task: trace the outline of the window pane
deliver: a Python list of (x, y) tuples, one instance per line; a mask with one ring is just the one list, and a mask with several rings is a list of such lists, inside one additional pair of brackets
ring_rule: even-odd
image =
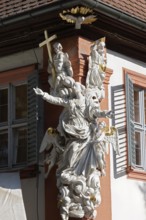
[(0, 90), (0, 123), (3, 122), (7, 122), (8, 118), (8, 89), (2, 89), (4, 90)]
[(140, 133), (139, 132), (135, 132), (135, 153), (136, 165), (139, 165), (140, 167), (141, 163), (141, 144)]
[(15, 157), (15, 162), (13, 163), (23, 163), (27, 161), (27, 129), (25, 128), (18, 128), (20, 129), (15, 129), (14, 133), (15, 143), (15, 149), (16, 149), (14, 157)]
[(8, 134), (6, 130), (5, 132), (1, 132), (0, 135), (0, 165), (7, 165), (8, 163)]
[(140, 122), (139, 108), (139, 91), (134, 90), (134, 108), (135, 122)]
[(15, 89), (15, 119), (22, 119), (27, 117), (27, 85), (19, 85), (21, 86), (16, 86)]

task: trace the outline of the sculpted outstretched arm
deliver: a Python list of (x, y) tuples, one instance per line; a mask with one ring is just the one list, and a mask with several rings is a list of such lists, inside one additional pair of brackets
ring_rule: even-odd
[(102, 117), (105, 118), (112, 118), (113, 116), (113, 115), (112, 111), (104, 110), (105, 111), (98, 110), (94, 112), (96, 113), (94, 114), (96, 118), (97, 117), (102, 118)]
[(57, 105), (58, 105), (66, 107), (68, 106), (68, 101), (65, 100), (59, 97), (55, 97), (51, 95), (47, 94), (49, 93), (44, 92), (40, 89), (38, 88), (34, 88), (34, 90), (36, 94), (41, 96), (44, 100), (52, 104)]
[(98, 118), (112, 118), (113, 116), (113, 115), (112, 111), (105, 110), (103, 111), (97, 108), (92, 108), (94, 109), (90, 109), (90, 114), (89, 112), (90, 118), (95, 118), (93, 119)]

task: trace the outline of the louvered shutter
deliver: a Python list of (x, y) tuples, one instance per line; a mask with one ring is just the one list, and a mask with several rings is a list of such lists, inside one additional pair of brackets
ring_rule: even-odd
[(36, 71), (34, 71), (34, 73), (28, 76), (28, 88), (27, 93), (28, 100), (27, 98), (28, 106), (28, 129), (27, 152), (27, 161), (28, 165), (36, 163), (38, 158), (38, 143), (37, 139), (38, 129), (38, 98), (33, 89), (34, 88), (38, 86), (38, 72)]
[(124, 85), (121, 85), (117, 86), (111, 87), (111, 93), (112, 107), (112, 111), (114, 114), (112, 121), (113, 126), (114, 126), (118, 129), (119, 137), (120, 156), (115, 153), (115, 151), (113, 151), (114, 173), (114, 177), (117, 178), (118, 178), (126, 174), (127, 166), (127, 142), (126, 123), (126, 103), (125, 90)]
[(127, 129), (128, 147), (128, 165), (131, 166), (135, 167), (136, 161), (135, 143), (135, 137), (134, 120), (134, 92), (133, 83), (128, 74), (125, 75), (126, 91), (126, 104), (127, 122)]

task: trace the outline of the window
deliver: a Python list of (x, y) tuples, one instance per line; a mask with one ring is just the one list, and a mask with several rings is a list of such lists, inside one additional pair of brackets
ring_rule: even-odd
[[(0, 150), (0, 162), (1, 166), (6, 166), (7, 164), (11, 164), (22, 163), (27, 161), (27, 107), (27, 84), (23, 84), (17, 85), (9, 84), (4, 88), (0, 88), (0, 135), (1, 139)], [(11, 159), (8, 155), (11, 150), (12, 150), (12, 157)]]
[(129, 166), (131, 171), (133, 171), (137, 172), (137, 175), (141, 173), (146, 174), (146, 76), (126, 70), (125, 71), (126, 94), (126, 101), (127, 123), (127, 128), (128, 150), (128, 160)]
[(33, 87), (37, 87), (37, 71), (34, 70), (34, 66), (26, 67), (2, 73), (0, 73), (0, 135), (0, 169), (12, 169), (23, 168), (28, 165), (36, 162), (37, 158), (38, 141), (37, 137), (38, 129), (38, 122), (36, 117), (38, 112), (38, 101), (36, 96), (33, 91)]

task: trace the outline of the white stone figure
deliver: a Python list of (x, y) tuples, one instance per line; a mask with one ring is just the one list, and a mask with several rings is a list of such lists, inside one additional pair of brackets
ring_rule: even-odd
[[(61, 84), (63, 83), (64, 79), (64, 77), (69, 76), (69, 77), (73, 77), (73, 71), (69, 57), (67, 53), (65, 53), (62, 51), (63, 49), (62, 45), (59, 43), (57, 42), (53, 44), (53, 46), (55, 54), (53, 57), (53, 63), (50, 63), (50, 61), (47, 62), (49, 62), (48, 67), (48, 72), (49, 74), (48, 81), (51, 87), (52, 88), (53, 88), (55, 93), (58, 93), (58, 91), (61, 86), (60, 87), (60, 82), (62, 82)], [(51, 74), (52, 66), (52, 65), (54, 66), (56, 74), (56, 78), (54, 83), (53, 81), (54, 80)]]
[(104, 38), (101, 38), (101, 39), (95, 42), (90, 48), (91, 50), (89, 58), (88, 71), (86, 79), (86, 86), (90, 88), (96, 88), (98, 89), (100, 94), (100, 98), (104, 98), (104, 92), (103, 81), (105, 77), (106, 61), (105, 45)]
[[(107, 127), (105, 122), (103, 121), (98, 123), (98, 127), (96, 126), (98, 128), (94, 128), (95, 130), (94, 144), (94, 148), (96, 149), (97, 160), (98, 166), (97, 166), (103, 176), (106, 174), (105, 171), (106, 162), (105, 159), (105, 154), (109, 153), (108, 152), (108, 144), (111, 144), (114, 150), (116, 151), (117, 155), (120, 155), (119, 145), (118, 138), (118, 132), (116, 128), (114, 127), (107, 128), (109, 127)], [(97, 130), (97, 132), (95, 131)]]
[(99, 122), (97, 130), (97, 134), (95, 131), (94, 143), (93, 146), (96, 150), (97, 164), (98, 169), (101, 171), (101, 175), (105, 176), (105, 153), (107, 153), (107, 149), (106, 145), (107, 146), (105, 142), (105, 134), (104, 130), (103, 130), (106, 126), (105, 122)]
[(50, 171), (55, 164), (57, 164), (64, 150), (63, 147), (63, 138), (61, 138), (56, 130), (52, 128), (48, 128), (45, 134), (40, 147), (40, 153), (41, 153), (46, 150), (47, 151), (51, 149), (51, 152), (47, 154), (46, 155), (46, 159), (45, 157), (44, 163), (48, 165), (48, 169), (46, 173), (45, 174), (45, 178), (47, 178), (50, 172)]
[(43, 91), (39, 88), (34, 88), (35, 93), (51, 104), (63, 106), (64, 108), (59, 118), (59, 123), (54, 133), (54, 129), (47, 131), (42, 142), (40, 151), (50, 150), (45, 161), (48, 165), (48, 171), (45, 176), (47, 176), (54, 165), (57, 163), (58, 167), (56, 171), (57, 185), (59, 192), (59, 206), (62, 220), (68, 220), (69, 217), (93, 219), (96, 217), (96, 212), (95, 208), (99, 206), (101, 202), (100, 187), (100, 177), (105, 175), (105, 154), (108, 152), (107, 147), (107, 143), (111, 143), (117, 153), (119, 154), (118, 135), (118, 131), (114, 127), (108, 128), (107, 127), (104, 121), (99, 122), (99, 118), (112, 118), (112, 112), (108, 110), (100, 110), (100, 102), (104, 94), (103, 82), (105, 75), (105, 68), (106, 61), (104, 53), (104, 44), (100, 39), (94, 46), (96, 51), (92, 51), (96, 54), (91, 59), (92, 63), (87, 76), (86, 87), (72, 78), (72, 70), (69, 62), (65, 69), (64, 63), (64, 55), (62, 51), (62, 48), (58, 42), (56, 45), (56, 58), (53, 60), (57, 76), (55, 87), (52, 85), (53, 93), (49, 94)]

